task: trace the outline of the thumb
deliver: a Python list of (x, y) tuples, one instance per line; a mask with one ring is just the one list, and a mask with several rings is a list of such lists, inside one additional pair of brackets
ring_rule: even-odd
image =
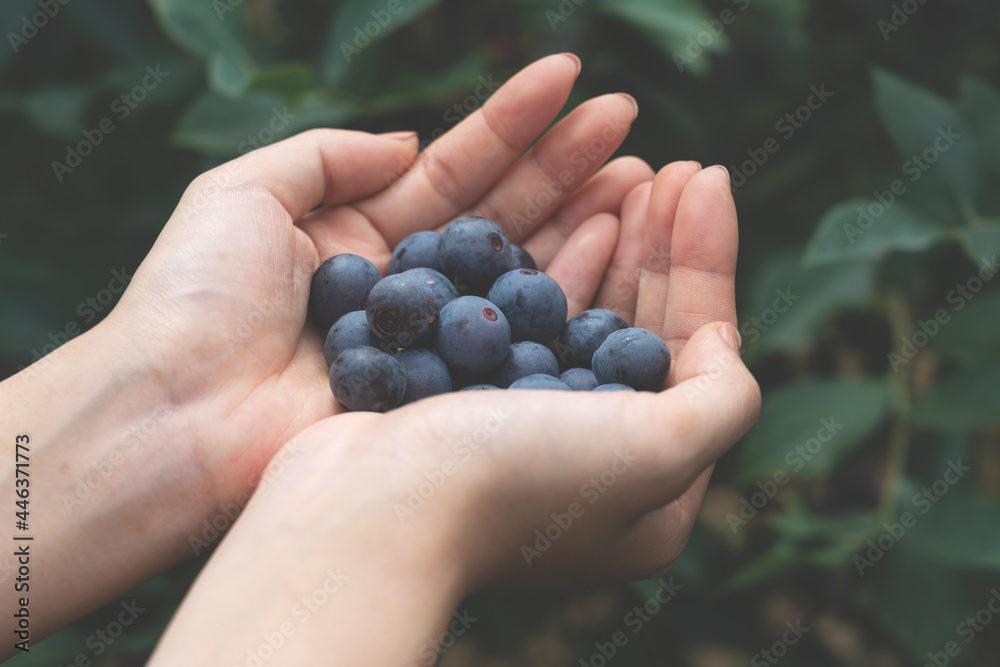
[(194, 181), (181, 201), (190, 207), (199, 199), (226, 199), (221, 204), (245, 205), (248, 192), (260, 191), (269, 194), (286, 210), (291, 221), (296, 221), (319, 205), (334, 206), (370, 196), (386, 188), (407, 171), (417, 157), (419, 141), (416, 132), (404, 132), (376, 135), (355, 131), (331, 129), (318, 129), (305, 132), (248, 153), (207, 172)]

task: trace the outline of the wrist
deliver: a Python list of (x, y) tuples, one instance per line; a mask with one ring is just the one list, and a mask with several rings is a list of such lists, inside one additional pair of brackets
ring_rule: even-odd
[(322, 663), (431, 665), (426, 656), (469, 588), (469, 570), (461, 559), (463, 530), (434, 511), (400, 524), (392, 508), (404, 475), (393, 461), (380, 457), (385, 421), (381, 416), (353, 415), (339, 419), (336, 433), (326, 422), (306, 431), (277, 453), (256, 493), (213, 557), (183, 604), (150, 664), (171, 664), (192, 645), (208, 647), (193, 664), (229, 664), (246, 658), (248, 646), (257, 647), (259, 637), (284, 636), (283, 660), (290, 664)]
[(113, 327), (102, 322), (0, 385), (0, 402), (9, 407), (0, 418), (4, 440), (12, 443), (15, 433), (29, 434), (32, 489), (29, 533), (42, 548), (34, 555), (31, 587), (34, 636), (38, 639), (169, 566), (184, 555), (188, 527), (202, 510), (194, 499), (202, 497), (206, 490), (196, 468), (182, 463), (171, 448), (190, 426), (191, 412), (164, 384), (162, 369), (127, 352), (130, 343), (118, 336)]

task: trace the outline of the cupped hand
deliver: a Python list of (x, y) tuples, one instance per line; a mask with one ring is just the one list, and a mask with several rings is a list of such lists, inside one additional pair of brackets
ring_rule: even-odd
[[(281, 664), (310, 664), (319, 659), (347, 664), (432, 664), (447, 633), (441, 634), (462, 598), (480, 589), (630, 580), (661, 574), (672, 566), (683, 549), (715, 460), (753, 425), (761, 405), (757, 385), (739, 358), (739, 338), (733, 323), (737, 222), (726, 172), (678, 162), (663, 169), (652, 184), (638, 185), (624, 202), (617, 246), (592, 268), (582, 267), (570, 241), (542, 264), (571, 294), (572, 313), (590, 305), (611, 307), (668, 339), (676, 360), (662, 392), (477, 391), (434, 396), (384, 414), (352, 413), (321, 421), (300, 433), (273, 458), (265, 479), (192, 588), (150, 662), (171, 665), (193, 645), (202, 646), (197, 664), (228, 664), (241, 659), (264, 637), (282, 637)], [(541, 230), (526, 241), (539, 252), (547, 246)]]
[(632, 187), (652, 179), (651, 169), (636, 158), (623, 158), (602, 166), (623, 140), (636, 114), (635, 101), (624, 95), (606, 95), (581, 104), (546, 132), (567, 100), (580, 66), (576, 56), (560, 55), (544, 58), (515, 75), (478, 110), (419, 154), (415, 133), (375, 134), (317, 129), (253, 152), (202, 175), (192, 183), (106, 325), (120, 336), (122, 353), (154, 360), (189, 426), (168, 460), (203, 471), (203, 490), (215, 504), (251, 490), (279, 446), (304, 427), (341, 411), (330, 394), (322, 350), (322, 334), (306, 324), (310, 277), (323, 259), (347, 251), (367, 257), (384, 273), (392, 247), (412, 231), (439, 228), (465, 212), (497, 219), (516, 243), (525, 243), (544, 265), (560, 250), (578, 257), (580, 286), (569, 293), (577, 302), (590, 296), (614, 247), (622, 201)]
[[(625, 199), (618, 243), (601, 282), (580, 279), (583, 270), (568, 244), (554, 255), (546, 270), (574, 296), (570, 314), (589, 306), (613, 308), (636, 325), (653, 330), (667, 341), (675, 359), (664, 391), (658, 393), (503, 391), (462, 392), (433, 397), (381, 415), (359, 413), (319, 423), (296, 438), (296, 455), (308, 463), (286, 473), (279, 485), (293, 483), (321, 507), (325, 480), (337, 479), (337, 512), (358, 512), (380, 534), (390, 531), (418, 535), (444, 535), (452, 548), (443, 549), (466, 576), (467, 592), (483, 586), (635, 579), (659, 574), (672, 567), (687, 541), (715, 461), (754, 425), (761, 405), (758, 386), (740, 359), (735, 317), (736, 216), (727, 173), (721, 168), (702, 169), (696, 163), (675, 163), (664, 168), (653, 182), (637, 186)], [(282, 503), (269, 493), (267, 503)]]

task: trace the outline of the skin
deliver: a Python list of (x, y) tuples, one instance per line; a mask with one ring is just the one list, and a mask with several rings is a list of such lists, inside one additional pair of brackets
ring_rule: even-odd
[[(582, 103), (528, 150), (561, 110), (580, 68), (575, 56), (543, 58), (512, 79), (480, 109), (417, 157), (416, 135), (374, 135), (336, 130), (312, 131), (262, 149), (195, 179), (118, 304), (101, 324), (0, 385), (0, 434), (9, 443), (19, 433), (31, 434), (32, 533), (40, 546), (32, 560), (31, 609), (34, 641), (199, 550), (204, 523), (245, 505), (245, 510), (210, 561), (162, 641), (151, 664), (236, 664), (269, 633), (293, 622), (295, 630), (268, 664), (412, 661), (466, 593), (496, 584), (621, 579), (662, 572), (681, 552), (709, 476), (711, 464), (751, 426), (759, 408), (759, 392), (737, 355), (734, 288), (737, 221), (725, 171), (672, 165), (657, 175), (633, 157), (604, 164), (636, 115), (633, 99), (617, 94)], [(385, 415), (344, 414), (328, 392), (321, 336), (305, 324), (310, 276), (322, 260), (341, 251), (362, 254), (384, 271), (392, 247), (411, 232), (439, 227), (465, 212), (494, 218), (565, 288), (571, 315), (588, 306), (611, 307), (663, 335), (676, 359), (667, 390), (659, 394), (570, 396), (555, 392), (468, 392), (429, 399)], [(608, 468), (621, 448), (638, 458), (628, 484), (612, 485), (578, 525), (529, 568), (519, 550), (544, 518), (580, 498), (580, 483)], [(402, 521), (394, 507), (453, 455), (453, 444), (488, 424), (494, 427), (485, 445), (437, 490), (429, 506)], [(293, 605), (324, 585), (339, 567), (348, 580), (302, 623)], [(670, 238), (669, 267), (653, 266), (637, 246)], [(604, 132), (605, 150), (580, 161), (579, 149)], [(539, 197), (541, 184), (561, 179), (569, 185), (547, 199)], [(13, 496), (13, 478), (3, 477), (0, 496)], [(3, 586), (3, 608), (14, 608), (11, 588)], [(644, 283), (667, 284), (666, 297)], [(391, 647), (379, 640), (391, 628)]]

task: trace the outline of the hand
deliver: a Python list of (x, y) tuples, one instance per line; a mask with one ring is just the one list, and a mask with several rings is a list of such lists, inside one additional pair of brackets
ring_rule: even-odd
[(515, 76), (480, 109), (418, 156), (416, 136), (377, 136), (334, 130), (313, 131), (265, 148), (205, 174), (192, 184), (115, 311), (113, 320), (144, 356), (166, 360), (173, 392), (195, 408), (187, 439), (177, 443), (179, 463), (203, 470), (216, 505), (250, 491), (279, 445), (306, 426), (341, 411), (330, 395), (322, 351), (323, 334), (305, 326), (310, 278), (321, 260), (347, 251), (371, 259), (384, 274), (392, 247), (411, 232), (439, 227), (463, 213), (482, 214), (498, 221), (545, 264), (561, 246), (583, 263), (604, 266), (617, 233), (617, 214), (627, 191), (653, 176), (647, 165), (633, 158), (615, 161), (590, 180), (624, 138), (636, 113), (634, 99), (612, 94), (581, 104), (522, 156), (564, 106), (580, 67), (575, 55), (544, 58)]
[[(482, 588), (629, 580), (662, 574), (674, 564), (685, 544), (715, 461), (754, 424), (761, 404), (758, 386), (740, 360), (734, 294), (737, 230), (728, 176), (723, 170), (679, 162), (663, 169), (652, 184), (637, 186), (625, 200), (618, 246), (600, 288), (591, 281), (595, 306), (616, 306), (621, 314), (664, 335), (676, 357), (667, 386), (661, 393), (500, 391), (454, 393), (430, 398), (385, 414), (355, 413), (308, 427), (275, 458), (280, 462), (210, 561), (175, 618), (150, 664), (171, 664), (189, 645), (213, 646), (199, 664), (220, 664), (244, 657), (248, 645), (282, 627), (281, 664), (300, 664), (319, 659), (348, 664), (429, 664), (426, 651), (462, 597)], [(547, 268), (562, 285), (580, 269), (559, 252)], [(324, 605), (300, 614), (302, 602), (320, 596)], [(273, 572), (280, 572), (280, 585), (267, 584)]]
[[(620, 236), (612, 262), (592, 301), (595, 307), (613, 307), (629, 321), (658, 333), (668, 342), (674, 361), (664, 393), (571, 394), (560, 392), (478, 392), (440, 396), (384, 415), (356, 415), (353, 428), (363, 429), (364, 448), (352, 448), (350, 460), (375, 460), (366, 477), (361, 465), (351, 464), (352, 475), (375, 488), (386, 485), (386, 509), (394, 504), (397, 521), (417, 520), (419, 501), (408, 496), (451, 462), (460, 472), (432, 500), (445, 505), (450, 497), (468, 530), (469, 560), (476, 564), (475, 585), (514, 581), (630, 579), (661, 573), (671, 567), (686, 543), (715, 461), (756, 423), (760, 402), (758, 386), (740, 359), (735, 307), (735, 277), (738, 241), (737, 219), (726, 170), (718, 167), (703, 170), (695, 163), (675, 163), (664, 168), (653, 182), (637, 186), (624, 202)], [(572, 285), (579, 269), (563, 249), (546, 269), (565, 289)], [(301, 434), (300, 441), (332, 439), (333, 422), (324, 422)], [(536, 536), (554, 522), (560, 538), (543, 550), (546, 540)], [(581, 515), (568, 530), (559, 526), (576, 503)], [(391, 486), (391, 468), (398, 467), (398, 486)]]
[(35, 538), (49, 547), (33, 559), (33, 638), (41, 637), (182, 559), (208, 549), (246, 501), (278, 447), (303, 428), (339, 411), (329, 389), (320, 333), (305, 325), (311, 275), (322, 260), (340, 251), (361, 254), (385, 270), (391, 247), (414, 230), (438, 228), (466, 211), (496, 218), (545, 265), (559, 252), (579, 263), (579, 293), (570, 290), (571, 305), (592, 292), (613, 250), (622, 200), (634, 186), (653, 178), (648, 165), (634, 158), (622, 158), (600, 168), (623, 140), (636, 113), (635, 101), (624, 95), (602, 96), (580, 105), (529, 148), (561, 112), (580, 67), (574, 56), (550, 56), (525, 69), (497, 91), (485, 105), (417, 156), (417, 137), (327, 130), (313, 131), (256, 151), (201, 176), (191, 185), (118, 304), (105, 321), (0, 385), (0, 430), (10, 442), (18, 433), (31, 433), (34, 474), (49, 481), (32, 492), (40, 511), (32, 525)]

